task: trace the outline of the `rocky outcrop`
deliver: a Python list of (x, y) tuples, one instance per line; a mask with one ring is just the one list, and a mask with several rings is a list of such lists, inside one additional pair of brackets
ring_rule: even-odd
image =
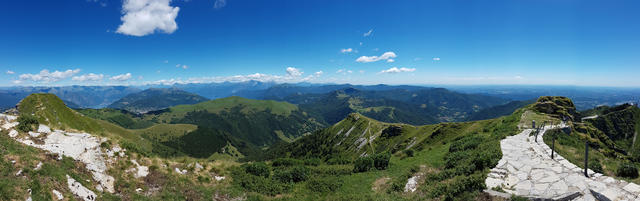
[(88, 189), (74, 179), (72, 178), (68, 175), (67, 176), (66, 174), (68, 187), (73, 194), (81, 198), (85, 201), (93, 201), (97, 198), (96, 194), (92, 191)]

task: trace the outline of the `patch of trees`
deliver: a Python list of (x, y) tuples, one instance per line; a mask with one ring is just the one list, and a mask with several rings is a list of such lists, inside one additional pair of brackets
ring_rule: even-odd
[(361, 157), (355, 160), (354, 163), (354, 167), (353, 172), (365, 172), (370, 170), (374, 168), (380, 170), (384, 170), (388, 168), (391, 155), (390, 153), (386, 152), (385, 153), (381, 153), (369, 156)]
[(401, 135), (402, 129), (402, 127), (393, 125), (391, 125), (383, 130), (381, 134), (381, 137), (385, 138), (389, 138)]

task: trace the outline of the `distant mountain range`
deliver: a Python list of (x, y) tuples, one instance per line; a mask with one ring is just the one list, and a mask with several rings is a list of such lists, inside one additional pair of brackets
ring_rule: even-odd
[(173, 106), (187, 104), (195, 104), (209, 100), (204, 97), (175, 88), (151, 88), (140, 92), (130, 94), (109, 105), (108, 108), (121, 109), (137, 113), (145, 113), (151, 111), (163, 109)]
[[(210, 99), (214, 99), (235, 96), (253, 99), (266, 100), (285, 100), (291, 96), (305, 94), (321, 94), (349, 88), (365, 91), (382, 91), (398, 89), (412, 91), (433, 89), (433, 87), (402, 85), (362, 85), (340, 84), (323, 84), (305, 83), (281, 84), (270, 82), (249, 81), (245, 82), (203, 83), (164, 85), (122, 86), (73, 86), (51, 87), (16, 87), (0, 88), (0, 108), (9, 108), (14, 106), (18, 101), (32, 93), (54, 93), (69, 106), (75, 108), (104, 108), (130, 94), (135, 93), (151, 88), (169, 88), (178, 89)], [(545, 86), (441, 86), (449, 90), (464, 94), (482, 94), (488, 96), (497, 97), (509, 101), (522, 101), (535, 99), (539, 97), (552, 95), (569, 97), (573, 100), (578, 110), (584, 110), (603, 105), (617, 105), (630, 102), (640, 102), (640, 89), (626, 88), (600, 87)]]

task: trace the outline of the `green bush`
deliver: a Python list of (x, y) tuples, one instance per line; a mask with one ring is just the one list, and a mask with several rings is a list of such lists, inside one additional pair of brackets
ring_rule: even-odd
[(594, 159), (589, 161), (588, 168), (594, 171), (595, 172), (599, 173), (603, 173), (603, 169), (601, 164), (599, 160), (598, 159)]
[(361, 172), (365, 172), (370, 170), (374, 165), (374, 160), (370, 157), (360, 157), (354, 161), (354, 167), (353, 172), (357, 172), (355, 173)]
[(333, 157), (327, 160), (327, 164), (332, 165), (343, 165), (352, 163), (352, 160), (350, 158), (342, 156), (335, 156), (337, 157)]
[(638, 171), (637, 167), (634, 164), (626, 162), (622, 164), (621, 164), (619, 168), (617, 169), (616, 174), (616, 175), (620, 177), (637, 178), (638, 176)]
[(19, 122), (19, 126), (18, 124), (17, 129), (23, 132), (33, 131), (33, 125), (37, 125), (36, 126), (39, 124), (37, 119), (34, 117), (30, 115), (20, 115), (17, 119), (17, 121)]
[(390, 153), (380, 153), (372, 156), (374, 163), (374, 167), (379, 170), (385, 170), (389, 166), (389, 162), (391, 155)]
[(253, 175), (262, 177), (267, 178), (270, 176), (270, 168), (263, 162), (255, 162), (253, 163), (244, 165), (245, 172)]
[(291, 192), (292, 185), (288, 183), (282, 183), (272, 179), (247, 173), (246, 169), (242, 168), (232, 169), (232, 175), (234, 183), (245, 189), (245, 190), (255, 192), (272, 196), (274, 195)]
[(274, 172), (274, 179), (275, 179), (281, 182), (288, 183), (292, 182), (296, 183), (298, 182), (305, 181), (309, 178), (310, 172), (309, 168), (302, 166), (295, 166), (295, 167), (288, 169), (279, 169)]
[(405, 150), (403, 152), (409, 157), (414, 157), (414, 150), (410, 149)]
[(324, 177), (322, 178), (315, 178), (310, 180), (307, 184), (308, 189), (315, 192), (325, 193), (329, 192), (333, 192), (340, 188), (343, 184), (342, 180), (336, 177)]
[(304, 165), (313, 166), (317, 166), (321, 164), (322, 164), (322, 160), (318, 158), (308, 158), (304, 160)]
[(300, 160), (291, 158), (277, 158), (279, 159), (274, 159), (272, 162), (272, 166), (275, 167), (288, 166), (292, 166), (301, 165), (304, 163)]
[(353, 171), (353, 167), (349, 165), (333, 165), (329, 166), (321, 165), (323, 166), (310, 167), (312, 174), (317, 175), (329, 175), (333, 176), (342, 175), (348, 175), (352, 173)]

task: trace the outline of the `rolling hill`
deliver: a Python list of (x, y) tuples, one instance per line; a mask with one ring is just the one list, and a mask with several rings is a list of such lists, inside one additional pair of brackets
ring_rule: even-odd
[(327, 123), (332, 124), (337, 122), (346, 117), (350, 113), (357, 112), (380, 121), (396, 123), (405, 123), (417, 125), (432, 124), (440, 122), (446, 122), (461, 121), (466, 119), (472, 114), (484, 108), (502, 104), (506, 102), (505, 100), (498, 98), (480, 95), (455, 93), (441, 88), (422, 89), (414, 90), (401, 89), (381, 90), (370, 91), (368, 90), (361, 90), (354, 88), (347, 88), (322, 94), (295, 94), (282, 99), (282, 100), (296, 104), (299, 104), (302, 109), (314, 115), (318, 116)]
[(259, 149), (281, 141), (290, 141), (324, 126), (306, 113), (302, 111), (295, 105), (289, 103), (267, 100), (254, 100), (237, 97), (230, 97), (200, 103), (192, 105), (181, 105), (146, 114), (144, 119), (158, 123), (183, 124), (190, 124), (197, 125), (197, 129), (165, 144), (180, 150), (194, 157), (207, 157), (214, 153), (219, 152), (223, 148), (230, 145), (238, 149), (243, 155), (260, 155)]
[(110, 108), (127, 110), (128, 111), (138, 113), (145, 113), (151, 111), (163, 109), (173, 106), (187, 104), (193, 104), (209, 100), (207, 98), (175, 88), (151, 88), (140, 92), (131, 94), (130, 94), (115, 102), (108, 106)]

